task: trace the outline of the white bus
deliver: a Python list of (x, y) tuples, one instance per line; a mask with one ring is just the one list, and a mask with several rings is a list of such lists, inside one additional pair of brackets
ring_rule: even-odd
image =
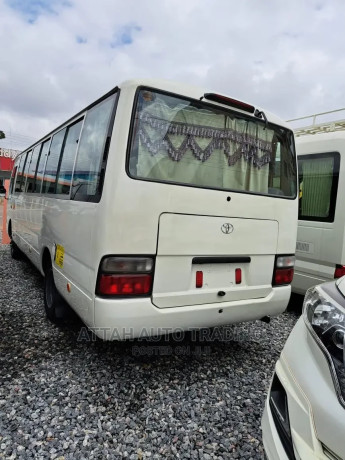
[[(304, 124), (306, 119), (309, 125), (295, 129), (299, 176), (299, 215), (296, 254), (296, 262), (295, 273), (292, 285), (293, 292), (304, 295), (310, 287), (345, 275), (345, 207), (343, 201), (345, 194), (345, 120), (339, 119), (340, 112), (345, 112), (344, 108), (335, 111), (320, 113), (298, 119), (290, 120), (290, 124)], [(321, 121), (327, 119), (338, 118), (333, 121)]]
[(275, 116), (253, 106), (221, 95), (170, 82), (137, 80), (123, 83), (27, 149), (16, 158), (9, 193), (8, 229), (14, 259), (23, 251), (44, 276), (44, 300), (47, 317), (54, 321), (60, 319), (64, 300), (97, 335), (106, 340), (164, 334), (172, 331), (208, 327), (276, 315), (285, 310), (290, 296), (297, 227), (297, 167), (293, 133), (286, 124)]

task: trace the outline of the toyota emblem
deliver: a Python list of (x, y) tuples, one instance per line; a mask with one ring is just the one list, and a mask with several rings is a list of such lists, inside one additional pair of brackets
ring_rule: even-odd
[(234, 228), (232, 224), (228, 223), (224, 223), (221, 227), (221, 231), (225, 234), (229, 234), (233, 232)]

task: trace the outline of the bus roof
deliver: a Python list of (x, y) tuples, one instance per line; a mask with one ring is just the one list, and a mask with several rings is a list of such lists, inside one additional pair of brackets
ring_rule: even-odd
[[(31, 149), (36, 145), (48, 138), (55, 132), (81, 115), (92, 107), (121, 89), (128, 89), (133, 88), (133, 90), (141, 86), (149, 87), (155, 89), (173, 93), (183, 96), (196, 99), (201, 100), (206, 93), (213, 93), (232, 98), (232, 96), (212, 90), (186, 84), (171, 80), (157, 79), (132, 79), (123, 81), (120, 85), (115, 87), (68, 119), (41, 138), (22, 151), (25, 152)], [(260, 112), (264, 112), (268, 122), (291, 129), (291, 126), (285, 121), (274, 114), (258, 106), (254, 107)], [(212, 102), (213, 105), (219, 105), (223, 107), (225, 106), (223, 104)], [(249, 104), (247, 101), (241, 100), (242, 103)], [(242, 113), (238, 108), (234, 109)], [(253, 116), (254, 119), (257, 118)]]

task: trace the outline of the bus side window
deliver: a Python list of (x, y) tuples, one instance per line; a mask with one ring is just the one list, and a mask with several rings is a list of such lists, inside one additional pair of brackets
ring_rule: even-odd
[(23, 177), (23, 173), (25, 166), (27, 155), (27, 153), (24, 153), (21, 157), (19, 167), (18, 165), (18, 170), (16, 180), (15, 188), (15, 192), (21, 192), (22, 190)]
[(49, 151), (50, 139), (47, 139), (42, 145), (38, 161), (35, 177), (34, 187), (33, 192), (40, 193), (43, 179), (45, 165), (47, 157)]
[(106, 147), (109, 146), (109, 142), (112, 128), (111, 124), (114, 105), (117, 95), (115, 94), (92, 108), (87, 112), (79, 143), (79, 148), (73, 178), (71, 199), (82, 201), (97, 201), (97, 193), (99, 197), (101, 183), (102, 163), (104, 159)]
[(49, 151), (45, 169), (42, 191), (44, 193), (54, 194), (56, 189), (56, 179), (58, 168), (60, 156), (66, 132), (66, 127), (53, 136)]
[(22, 192), (26, 192), (27, 188), (26, 189), (27, 185), (28, 172), (30, 168), (32, 156), (32, 150), (30, 150), (27, 155), (27, 157), (23, 173), (23, 179), (21, 185), (21, 190)]
[(18, 169), (18, 165), (19, 161), (17, 160), (16, 160), (13, 168), (10, 181), (9, 194), (11, 195), (13, 193), (17, 170)]
[(34, 189), (34, 184), (35, 174), (37, 163), (37, 161), (41, 145), (37, 145), (33, 150), (30, 163), (27, 169), (27, 176), (25, 188), (25, 192), (32, 193)]
[(67, 133), (63, 148), (62, 157), (60, 160), (56, 190), (56, 194), (69, 194), (71, 185), (72, 175), (75, 158), (77, 152), (77, 148), (80, 136), (81, 129), (83, 120), (79, 120), (78, 122), (71, 125), (67, 128)]
[(19, 184), (20, 168), (22, 163), (23, 157), (24, 156), (20, 156), (18, 160), (18, 164), (16, 170), (16, 177), (14, 179), (14, 192), (18, 192), (19, 190)]

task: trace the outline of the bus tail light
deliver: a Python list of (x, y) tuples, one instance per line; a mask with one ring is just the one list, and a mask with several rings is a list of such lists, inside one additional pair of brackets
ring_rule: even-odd
[(288, 285), (292, 283), (294, 273), (295, 257), (294, 255), (288, 255), (284, 256), (277, 256), (275, 262), (275, 266), (273, 276), (273, 280), (272, 285), (275, 286), (284, 285)]
[(140, 295), (149, 294), (151, 291), (152, 279), (152, 275), (129, 275), (105, 274), (101, 274), (99, 281), (99, 294), (104, 295), (119, 295), (123, 296), (132, 295)]
[(345, 275), (345, 266), (337, 264), (334, 273), (334, 279), (339, 278)]
[(105, 258), (101, 261), (98, 278), (96, 294), (107, 296), (149, 296), (152, 292), (154, 260), (152, 257), (117, 257), (111, 256)]

